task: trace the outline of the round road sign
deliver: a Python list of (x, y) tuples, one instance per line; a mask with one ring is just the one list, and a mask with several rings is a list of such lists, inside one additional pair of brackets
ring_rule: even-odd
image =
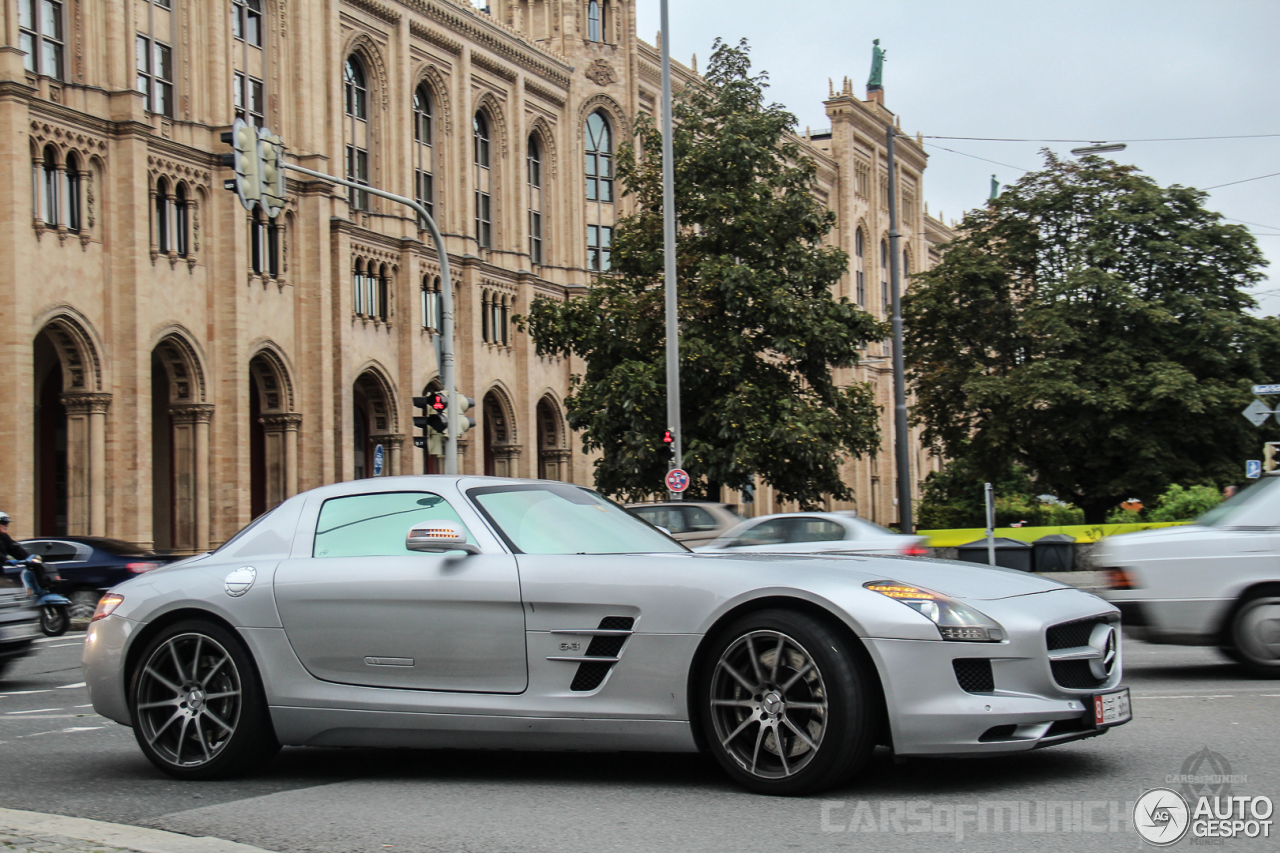
[(665, 483), (669, 491), (679, 493), (685, 491), (689, 485), (690, 481), (689, 475), (683, 469), (671, 469), (665, 477)]

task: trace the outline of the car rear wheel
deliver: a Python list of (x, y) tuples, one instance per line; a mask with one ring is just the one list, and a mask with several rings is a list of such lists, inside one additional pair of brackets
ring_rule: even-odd
[(232, 633), (218, 625), (202, 621), (182, 621), (163, 630), (149, 642), (132, 674), (130, 696), (131, 718), (136, 739), (149, 760), (165, 773), (180, 779), (216, 779), (240, 775), (262, 765), (279, 750), (258, 676), (246, 651)]
[(1243, 602), (1233, 617), (1231, 635), (1233, 643), (1234, 657), (1256, 674), (1271, 677), (1280, 677), (1280, 588), (1273, 587), (1258, 592)]
[(771, 610), (745, 615), (720, 633), (709, 649), (701, 675), (699, 699), (704, 736), (719, 764), (738, 782), (751, 790), (772, 795), (802, 795), (835, 785), (862, 767), (874, 749), (874, 706), (869, 679), (860, 658), (844, 639), (819, 621), (798, 612)]

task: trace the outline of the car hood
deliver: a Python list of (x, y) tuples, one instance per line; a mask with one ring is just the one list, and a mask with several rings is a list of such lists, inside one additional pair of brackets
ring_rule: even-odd
[[(846, 575), (858, 585), (877, 580), (891, 580), (921, 587), (953, 597), (976, 600), (993, 600), (1070, 588), (1065, 585), (1027, 572), (960, 561), (892, 556), (842, 556), (771, 553), (736, 554), (731, 555), (694, 552), (695, 559), (736, 561), (758, 567), (763, 563), (790, 563), (792, 567), (818, 571), (834, 571)], [(779, 566), (780, 575), (789, 571)]]
[(1159, 528), (1106, 536), (1098, 542), (1094, 549), (1092, 556), (1095, 563), (1103, 557), (1133, 552), (1143, 553), (1152, 546), (1202, 537), (1207, 533), (1218, 529), (1191, 524), (1183, 526)]

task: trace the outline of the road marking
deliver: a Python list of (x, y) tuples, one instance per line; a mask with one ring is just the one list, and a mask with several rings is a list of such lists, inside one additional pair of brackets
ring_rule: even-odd
[(73, 684), (62, 685), (55, 689), (70, 689), (83, 687), (87, 686), (85, 682), (81, 682)]
[(40, 689), (39, 690), (11, 691), (0, 697), (1, 698), (6, 698), (10, 696), (21, 695), (29, 695), (47, 692), (51, 692), (51, 689)]
[(86, 708), (93, 707), (92, 703), (89, 704), (77, 705), (76, 708)]
[(1166, 695), (1144, 695), (1138, 694), (1134, 697), (1146, 700), (1171, 699), (1210, 699), (1235, 698), (1234, 694), (1210, 695), (1203, 694), (1181, 695), (1168, 696)]
[(45, 647), (51, 649), (69, 647), (79, 645), (83, 645), (83, 643), (68, 643), (64, 644)]
[(49, 709), (36, 709), (20, 711), (7, 712), (8, 715), (16, 715), (38, 713), (63, 710), (59, 708), (51, 708)]
[[(33, 642), (38, 643), (47, 643), (63, 641), (64, 637), (46, 637), (44, 638), (38, 638)], [(83, 640), (78, 641), (78, 643), (83, 645)], [(75, 645), (77, 642), (73, 642), (68, 645)]]
[(76, 733), (76, 732), (93, 730), (106, 728), (102, 726), (96, 726), (94, 727), (71, 727), (59, 730), (34, 733), (28, 735), (16, 736), (15, 739), (19, 739), (35, 737), (53, 734)]

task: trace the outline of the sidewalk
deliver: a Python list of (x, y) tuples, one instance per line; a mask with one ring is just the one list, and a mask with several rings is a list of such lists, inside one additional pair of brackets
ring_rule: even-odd
[(0, 851), (18, 853), (271, 853), (260, 848), (212, 837), (195, 837), (163, 831), (100, 821), (0, 808)]

